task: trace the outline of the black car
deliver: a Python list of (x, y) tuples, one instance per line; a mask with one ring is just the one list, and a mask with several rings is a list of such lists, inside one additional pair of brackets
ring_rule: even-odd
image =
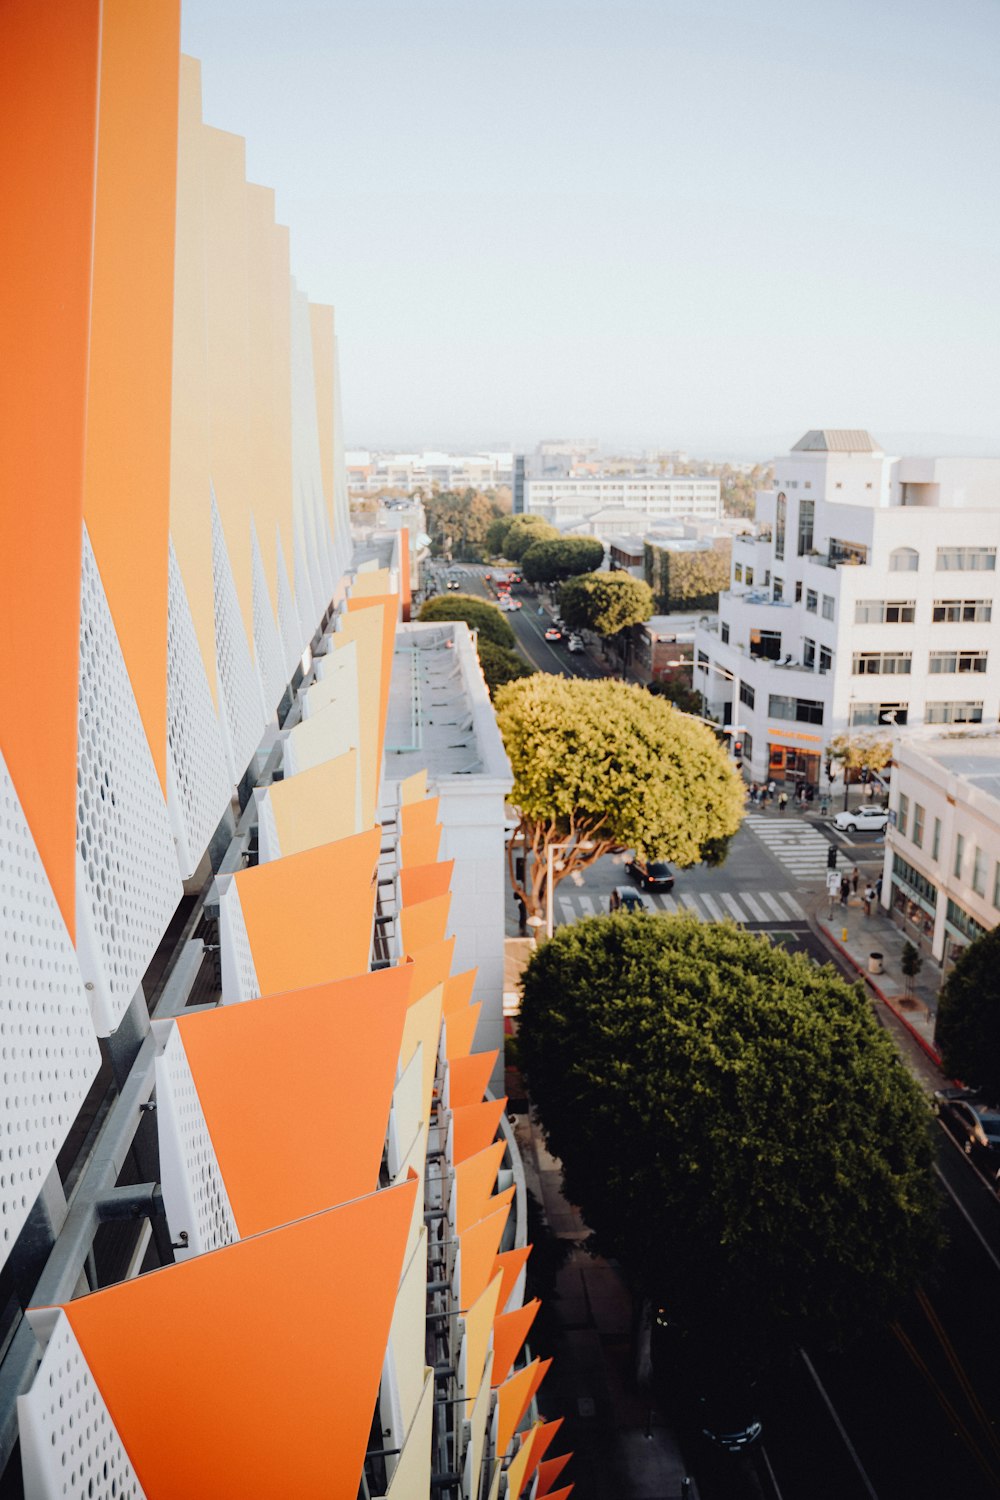
[(626, 872), (640, 884), (644, 889), (670, 891), (674, 885), (674, 875), (669, 864), (664, 861), (652, 861), (648, 863), (632, 857), (626, 864)]
[(1000, 1169), (1000, 1109), (989, 1107), (969, 1089), (947, 1088), (934, 1092), (933, 1107), (944, 1125), (962, 1146), (967, 1155), (978, 1160), (987, 1168), (995, 1171)]
[(631, 914), (648, 910), (647, 904), (639, 893), (627, 886), (616, 886), (611, 893), (609, 904), (609, 910), (613, 913), (619, 911)]
[(720, 1350), (714, 1338), (697, 1335), (673, 1322), (662, 1307), (654, 1310), (650, 1344), (651, 1369), (655, 1388), (681, 1432), (728, 1454), (740, 1454), (757, 1442), (763, 1431), (756, 1377), (738, 1366)]

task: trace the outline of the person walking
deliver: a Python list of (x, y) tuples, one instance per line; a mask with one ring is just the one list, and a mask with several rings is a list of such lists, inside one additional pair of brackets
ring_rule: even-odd
[(870, 883), (865, 887), (863, 901), (864, 914), (866, 918), (870, 917), (872, 907), (875, 897), (875, 889)]
[(853, 893), (857, 895), (860, 877), (859, 867), (855, 866), (852, 871), (851, 878), (851, 885)]
[(515, 898), (518, 909), (519, 925), (519, 932), (521, 936), (527, 935), (527, 910), (525, 901), (521, 895), (517, 892)]
[(881, 873), (875, 883), (876, 899), (879, 905), (881, 903), (881, 899), (883, 880)]
[(780, 813), (784, 813), (786, 809), (788, 800), (787, 794), (783, 791), (782, 791), (778, 799), (778, 808)]
[(773, 779), (769, 781), (767, 788), (768, 796), (773, 799), (776, 789), (776, 784)]
[(845, 872), (841, 879), (840, 890), (840, 904), (845, 907), (848, 905), (848, 900), (850, 892), (850, 882), (848, 877)]

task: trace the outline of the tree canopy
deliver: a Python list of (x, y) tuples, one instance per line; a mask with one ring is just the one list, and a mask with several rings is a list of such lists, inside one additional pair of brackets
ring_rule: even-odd
[(516, 643), (515, 635), (509, 623), (497, 607), (484, 600), (459, 593), (443, 594), (426, 601), (421, 607), (418, 617), (420, 621), (430, 621), (435, 622), (461, 620), (499, 647), (513, 649)]
[(863, 769), (879, 772), (888, 764), (892, 754), (892, 740), (890, 735), (874, 733), (855, 733), (840, 733), (830, 740), (827, 750), (828, 759), (842, 766), (848, 775)]
[(478, 561), (486, 556), (487, 536), (491, 522), (499, 516), (500, 508), (497, 501), (470, 488), (462, 492), (446, 491), (423, 500), (433, 554)]
[(604, 545), (599, 539), (587, 537), (560, 537), (554, 540), (534, 542), (524, 553), (521, 560), (524, 577), (531, 583), (561, 581), (599, 568), (604, 558)]
[(629, 846), (650, 859), (667, 859), (682, 867), (698, 862), (706, 853), (717, 860), (720, 846), (738, 830), (746, 803), (742, 781), (710, 730), (640, 688), (611, 679), (577, 679), (538, 674), (501, 690), (496, 699), (497, 717), (515, 779), (509, 800), (520, 812), (520, 831), (531, 854), (523, 882), (511, 881), (533, 913), (544, 902), (549, 846), (567, 844), (554, 868), (553, 885), (616, 847)]
[(515, 518), (512, 514), (505, 514), (496, 517), (489, 525), (486, 536), (486, 550), (488, 556), (503, 556), (507, 534)]
[(523, 514), (514, 517), (504, 539), (504, 554), (514, 561), (519, 561), (533, 544), (540, 541), (553, 541), (559, 539), (560, 534), (557, 529), (541, 518), (530, 514)]
[(624, 572), (594, 572), (570, 579), (562, 585), (560, 593), (560, 608), (563, 617), (571, 629), (589, 629), (604, 637), (614, 635), (630, 626), (649, 619), (653, 611), (653, 596), (648, 584)]
[(644, 544), (644, 575), (653, 592), (658, 611), (671, 612), (692, 609), (717, 610), (720, 592), (728, 588), (732, 550), (731, 540), (727, 538), (703, 550), (680, 550), (648, 543)]
[(617, 1256), (683, 1323), (724, 1334), (728, 1345), (752, 1352), (810, 1335), (844, 1339), (869, 1320), (890, 1314), (929, 1265), (940, 1241), (927, 1107), (857, 986), (730, 924), (703, 924), (691, 917), (617, 916), (585, 920), (563, 928), (533, 954), (524, 975), (518, 1047), (552, 1152), (562, 1160), (567, 1198), (579, 1205), (602, 1250)]
[(532, 675), (535, 670), (518, 651), (505, 648), (496, 644), (481, 632), (477, 644), (478, 654), (484, 677), (491, 697), (506, 683)]
[(972, 942), (959, 957), (947, 977), (940, 993), (935, 1036), (947, 1072), (982, 1091), (991, 1104), (1000, 1104), (1000, 930), (999, 926)]

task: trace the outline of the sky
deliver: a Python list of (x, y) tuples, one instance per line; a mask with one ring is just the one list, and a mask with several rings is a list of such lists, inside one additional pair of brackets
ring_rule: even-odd
[(347, 446), (357, 448), (528, 448), (544, 437), (598, 437), (605, 452), (679, 447), (702, 456), (770, 457), (813, 427), (867, 427), (890, 451), (1000, 453), (1000, 88), (1000, 3), (978, 0), (461, 0), (182, 0), (182, 47), (202, 61), (204, 119), (246, 137), (249, 178), (275, 188), (279, 219), (291, 226), (292, 272), (311, 299), (336, 305)]

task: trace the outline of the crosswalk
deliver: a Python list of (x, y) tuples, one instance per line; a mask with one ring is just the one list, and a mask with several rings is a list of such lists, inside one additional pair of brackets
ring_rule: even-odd
[(825, 876), (830, 845), (827, 839), (808, 824), (798, 821), (799, 815), (791, 812), (781, 813), (776, 810), (766, 814), (750, 814), (745, 818), (743, 826), (749, 829), (786, 868), (797, 877), (805, 879)]
[[(733, 920), (741, 924), (753, 923), (800, 922), (807, 920), (807, 913), (793, 894), (788, 891), (769, 892), (741, 890), (737, 895), (726, 891), (714, 894), (681, 892), (677, 894), (642, 891), (641, 896), (649, 909), (671, 913), (691, 913), (700, 920), (711, 921)], [(553, 895), (560, 922), (567, 923), (584, 917), (606, 914), (609, 901), (580, 891), (570, 891), (560, 888)]]

